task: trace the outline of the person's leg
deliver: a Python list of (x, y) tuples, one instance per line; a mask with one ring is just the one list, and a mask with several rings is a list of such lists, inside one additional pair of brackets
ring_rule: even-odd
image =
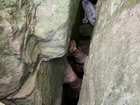
[(78, 92), (80, 91), (82, 80), (78, 77), (77, 76), (73, 70), (72, 69), (69, 63), (68, 62), (67, 60), (66, 62), (66, 66), (64, 76), (64, 83), (65, 83), (69, 84), (72, 89)]

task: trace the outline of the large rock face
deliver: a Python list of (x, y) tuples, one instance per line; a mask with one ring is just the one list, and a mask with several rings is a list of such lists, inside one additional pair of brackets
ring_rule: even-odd
[[(65, 60), (65, 54), (67, 49), (71, 31), (75, 16), (76, 11), (80, 0), (10, 0), (1, 0), (0, 3), (0, 100), (0, 104), (4, 103), (7, 105), (61, 105), (61, 98)], [(85, 74), (83, 80), (82, 88), (78, 105), (139, 105), (140, 103), (140, 54), (140, 7), (140, 0), (105, 0), (107, 1), (99, 0), (97, 6), (97, 14), (96, 25), (94, 30), (90, 48), (90, 53), (85, 65)]]
[(134, 1), (127, 0), (121, 1), (123, 0), (110, 0), (102, 1), (104, 0), (99, 0), (97, 6), (97, 20), (95, 28), (93, 33), (93, 37), (91, 43), (89, 56), (86, 62), (85, 67), (85, 73), (83, 81), (82, 88), (78, 105), (139, 105), (140, 103), (140, 7), (140, 1), (138, 0), (132, 0)]
[[(60, 105), (61, 101), (61, 97), (63, 80), (63, 74), (65, 63), (64, 64), (65, 59), (64, 55), (66, 53), (70, 36), (72, 27), (79, 2), (79, 0), (71, 2), (71, 0), (60, 0), (62, 1), (56, 0), (1, 0), (0, 3), (0, 63), (0, 97), (1, 101), (8, 105), (51, 105)], [(58, 57), (60, 59), (54, 59)]]

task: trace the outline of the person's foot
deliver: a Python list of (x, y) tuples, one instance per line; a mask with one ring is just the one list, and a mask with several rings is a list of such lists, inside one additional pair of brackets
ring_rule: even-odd
[(69, 54), (73, 55), (76, 51), (77, 49), (76, 42), (73, 40), (71, 40), (69, 44), (69, 49), (68, 50)]
[(74, 40), (71, 40), (69, 44), (69, 50), (68, 50), (71, 55), (75, 57), (77, 62), (81, 64), (84, 64), (86, 59), (87, 55), (79, 50), (76, 46), (76, 44)]

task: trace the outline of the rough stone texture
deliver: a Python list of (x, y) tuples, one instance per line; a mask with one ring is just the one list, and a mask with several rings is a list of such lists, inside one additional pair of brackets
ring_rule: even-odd
[(102, 1), (104, 0), (99, 0), (97, 6), (97, 19), (95, 29), (94, 28), (93, 36), (90, 47), (90, 53), (85, 65), (85, 74), (83, 80), (82, 89), (80, 95), (80, 99), (78, 105), (140, 105), (140, 49), (140, 1), (138, 0), (132, 0), (134, 1), (126, 0), (110, 0)]
[[(80, 0), (73, 1), (69, 0), (60, 0), (62, 1), (56, 0), (0, 0), (0, 60), (0, 97), (1, 101), (7, 105), (60, 105), (61, 101), (62, 86), (63, 80), (63, 74), (65, 63), (64, 64), (65, 58), (64, 56), (67, 50), (69, 40), (71, 32), (72, 26), (74, 22), (76, 11)], [(54, 59), (58, 57), (60, 59)]]
[[(31, 78), (30, 78), (29, 82), (25, 84), (20, 91), (13, 96), (12, 97), (15, 103), (19, 105), (52, 105), (60, 105), (61, 101), (62, 87), (63, 82), (63, 78), (62, 74), (64, 73), (63, 71), (65, 66), (64, 66), (64, 57), (62, 60), (62, 58), (60, 59), (56, 59), (46, 62), (42, 62), (42, 63), (39, 70), (35, 71), (33, 75), (35, 76)], [(31, 88), (29, 87), (33, 85), (31, 84), (36, 85), (33, 87), (35, 87), (33, 91), (29, 94), (27, 90)], [(63, 61), (63, 62), (59, 62), (62, 61)], [(62, 65), (63, 65), (63, 66), (59, 66)], [(34, 78), (35, 77), (37, 78)]]
[(40, 42), (36, 44), (40, 47), (38, 48), (42, 48), (40, 52), (44, 58), (44, 60), (48, 60), (54, 58), (63, 56), (66, 52), (66, 50), (68, 46), (69, 37), (68, 36), (70, 35), (75, 18), (74, 18), (76, 14), (75, 9), (76, 11), (79, 3), (79, 1), (80, 0), (71, 2), (70, 0), (65, 0), (61, 1), (57, 0), (46, 0), (48, 1), (42, 0), (40, 5), (37, 7), (36, 16), (36, 23), (35, 32), (35, 36), (38, 40)]

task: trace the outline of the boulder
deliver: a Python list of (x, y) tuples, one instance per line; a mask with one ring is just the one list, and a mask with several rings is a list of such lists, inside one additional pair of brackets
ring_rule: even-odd
[(115, 0), (111, 1), (109, 0), (103, 1), (99, 0), (97, 4), (97, 19), (91, 42), (89, 55), (86, 61), (83, 81), (82, 85), (82, 89), (80, 95), (80, 99), (78, 105), (139, 105), (140, 99), (140, 88), (139, 90), (140, 82), (140, 46), (140, 17), (139, 19), (140, 13), (140, 4), (139, 0), (130, 1), (128, 0), (123, 1), (121, 0)]
[(65, 56), (67, 49), (68, 45), (73, 24), (74, 23), (77, 9), (80, 0), (75, 1), (71, 2), (71, 0), (46, 0), (48, 1), (40, 0), (11, 0), (9, 1), (5, 0), (1, 0), (0, 3), (0, 59), (1, 57), (0, 64), (0, 100), (7, 105), (13, 105), (11, 104), (22, 105), (61, 105), (61, 96), (62, 90), (63, 78), (65, 63)]

